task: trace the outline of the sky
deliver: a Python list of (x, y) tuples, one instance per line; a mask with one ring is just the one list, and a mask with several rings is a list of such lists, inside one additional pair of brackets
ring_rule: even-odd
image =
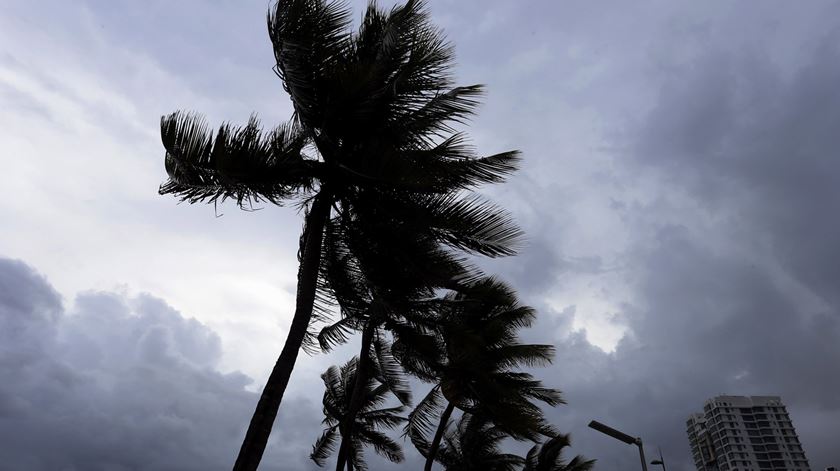
[[(517, 257), (486, 262), (483, 266), (515, 286), (540, 315), (536, 327), (523, 334), (528, 340), (557, 346), (555, 364), (537, 372), (544, 382), (563, 391), (568, 404), (546, 412), (559, 429), (572, 434), (573, 452), (597, 459), (600, 471), (637, 468), (637, 450), (585, 427), (592, 418), (644, 439), (650, 456), (660, 446), (670, 470), (692, 470), (684, 421), (716, 394), (782, 396), (814, 470), (840, 464), (840, 281), (840, 92), (840, 4), (832, 1), (578, 1), (430, 0), (431, 16), (456, 47), (459, 84), (486, 83), (488, 97), (468, 129), (475, 145), (486, 154), (517, 148), (523, 152), (522, 170), (507, 183), (481, 191), (508, 209), (527, 234), (528, 244)], [(211, 123), (244, 122), (253, 111), (268, 125), (288, 119), (292, 107), (272, 69), (273, 57), (265, 28), (266, 1), (0, 1), (0, 5), (0, 444), (0, 468), (36, 470), (209, 470), (230, 467), (261, 387), (282, 346), (293, 309), (300, 217), (291, 206), (244, 212), (233, 206), (187, 205), (156, 193), (165, 176), (159, 117), (181, 108), (203, 112)], [(264, 469), (316, 469), (306, 456), (320, 431), (321, 372), (351, 355), (353, 344), (330, 355), (300, 356), (264, 461)], [(350, 1), (358, 20), (365, 2)], [(390, 469), (371, 457), (371, 469)], [(407, 446), (410, 467), (419, 463)]]

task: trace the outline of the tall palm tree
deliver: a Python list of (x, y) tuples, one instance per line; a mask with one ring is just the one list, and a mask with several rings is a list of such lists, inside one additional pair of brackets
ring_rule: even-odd
[(297, 200), (305, 214), (299, 250), (298, 283), (295, 312), (284, 347), (268, 379), (250, 423), (234, 469), (251, 471), (257, 469), (300, 348), (306, 339), (318, 291), (324, 229), (332, 219), (400, 221), (400, 214), (424, 238), (450, 248), (488, 256), (510, 255), (519, 232), (502, 211), (475, 196), (463, 192), (484, 183), (500, 182), (517, 168), (518, 156), (514, 151), (479, 158), (453, 126), (472, 115), (482, 91), (480, 86), (455, 87), (452, 78), (453, 53), (439, 31), (430, 24), (422, 0), (411, 0), (387, 13), (370, 5), (357, 32), (349, 32), (350, 14), (344, 3), (321, 0), (278, 0), (268, 15), (268, 27), (276, 61), (276, 71), (295, 108), (291, 121), (265, 133), (255, 117), (242, 128), (224, 124), (214, 136), (199, 115), (180, 112), (161, 118), (161, 131), (169, 180), (160, 187), (160, 194), (173, 194), (186, 201), (215, 203), (233, 199), (242, 207), (263, 201), (279, 205)]
[[(542, 411), (535, 401), (552, 406), (562, 403), (559, 391), (545, 387), (528, 373), (515, 371), (516, 367), (544, 365), (551, 361), (554, 351), (552, 346), (519, 343), (517, 329), (531, 325), (535, 315), (533, 309), (519, 303), (514, 292), (498, 280), (488, 278), (447, 296), (440, 322), (438, 357), (429, 357), (402, 361), (408, 371), (427, 381), (434, 381), (435, 385), (409, 416), (406, 433), (426, 458), (425, 470), (430, 471), (450, 417), (456, 408), (468, 413), (478, 413), (514, 439), (536, 441), (542, 436), (554, 436), (557, 432), (545, 422)], [(398, 341), (394, 347), (398, 360), (407, 358), (402, 344)], [(433, 431), (435, 436), (429, 444), (428, 435)]]
[(393, 462), (400, 462), (404, 459), (401, 447), (383, 432), (382, 429), (392, 429), (407, 420), (400, 415), (405, 409), (404, 405), (393, 407), (381, 407), (392, 393), (403, 401), (407, 395), (410, 399), (410, 391), (405, 387), (401, 387), (395, 391), (392, 384), (372, 378), (365, 382), (363, 393), (364, 400), (350, 427), (345, 432), (341, 429), (350, 404), (350, 395), (356, 383), (356, 376), (358, 369), (358, 359), (355, 357), (339, 368), (332, 365), (322, 376), (326, 388), (323, 398), (323, 410), (325, 417), (322, 422), (326, 428), (313, 447), (311, 457), (319, 466), (323, 466), (326, 459), (334, 452), (336, 441), (341, 437), (342, 442), (348, 443), (349, 455), (349, 469), (366, 470), (363, 452), (364, 446), (372, 446), (376, 452)]
[(502, 441), (509, 437), (505, 432), (493, 424), (484, 416), (466, 413), (462, 415), (456, 426), (448, 428), (443, 438), (443, 442), (438, 455), (438, 459), (447, 471), (520, 471), (524, 461), (520, 456), (502, 452), (499, 447)]
[(524, 461), (525, 465), (523, 471), (589, 471), (593, 469), (596, 460), (589, 460), (580, 455), (575, 456), (571, 461), (567, 462), (562, 458), (563, 449), (571, 445), (570, 435), (566, 434), (560, 434), (555, 437), (542, 444), (535, 444), (529, 451)]

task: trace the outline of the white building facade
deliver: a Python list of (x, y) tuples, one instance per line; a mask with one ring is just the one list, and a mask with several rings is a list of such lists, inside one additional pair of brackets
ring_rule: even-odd
[(690, 415), (686, 424), (693, 458), (698, 471), (810, 471), (809, 465), (786, 408), (778, 396), (719, 396), (706, 401), (703, 412)]

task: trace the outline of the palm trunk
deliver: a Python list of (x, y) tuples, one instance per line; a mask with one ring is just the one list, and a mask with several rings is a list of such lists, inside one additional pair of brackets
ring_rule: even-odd
[(449, 402), (443, 414), (432, 443), (427, 454), (427, 459), (425, 464), (424, 471), (431, 471), (442, 437), (454, 408), (454, 403)]
[(235, 471), (253, 471), (257, 470), (266, 446), (271, 430), (296, 361), (297, 356), (306, 334), (312, 314), (320, 265), (323, 231), (330, 212), (330, 198), (323, 188), (315, 199), (305, 222), (304, 236), (301, 241), (301, 259), (299, 268), (296, 307), (294, 315), (285, 344), (264, 388), (249, 426), (233, 469)]
[(368, 376), (368, 366), (370, 362), (370, 349), (377, 324), (371, 317), (368, 321), (363, 331), (361, 351), (359, 357), (360, 358), (349, 406), (344, 422), (340, 428), (342, 439), (337, 460), (336, 471), (342, 471), (346, 464), (350, 470), (351, 464), (348, 459), (349, 448), (352, 438), (352, 427), (355, 422), (355, 418), (364, 400), (364, 391)]

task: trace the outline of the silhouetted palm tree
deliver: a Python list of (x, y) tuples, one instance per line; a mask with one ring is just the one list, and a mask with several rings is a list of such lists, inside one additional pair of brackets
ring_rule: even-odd
[(499, 448), (500, 443), (509, 436), (490, 422), (487, 418), (480, 415), (463, 414), (455, 427), (451, 427), (445, 432), (437, 458), (447, 471), (520, 471), (524, 460), (520, 456), (504, 453)]
[[(441, 301), (435, 297), (434, 287), (459, 286), (477, 276), (471, 269), (448, 257), (440, 258), (436, 243), (424, 244), (412, 230), (395, 229), (378, 221), (374, 232), (379, 235), (388, 234), (386, 238), (376, 237), (373, 245), (369, 242), (354, 248), (345, 244), (347, 234), (338, 232), (332, 227), (327, 233), (323, 258), (324, 280), (329, 283), (341, 310), (342, 318), (337, 322), (322, 329), (318, 336), (321, 349), (327, 351), (336, 345), (346, 341), (351, 330), (362, 331), (356, 382), (345, 419), (345, 427), (353, 421), (362, 399), (362, 386), (367, 382), (370, 359), (380, 359), (382, 364), (392, 370), (398, 368), (382, 338), (382, 329), (391, 331), (391, 335), (406, 342), (405, 331), (412, 331), (420, 326), (436, 325)], [(342, 470), (349, 450), (345, 441), (339, 452), (336, 469)], [(353, 228), (350, 233), (361, 232)]]
[(358, 360), (356, 356), (339, 368), (332, 365), (322, 376), (326, 388), (323, 398), (323, 410), (325, 417), (322, 423), (327, 426), (322, 435), (315, 443), (311, 457), (318, 465), (323, 466), (324, 462), (335, 449), (335, 443), (340, 437), (342, 441), (348, 443), (349, 468), (366, 469), (363, 453), (364, 446), (371, 446), (379, 454), (393, 462), (403, 461), (403, 454), (400, 446), (384, 433), (381, 429), (392, 429), (407, 420), (399, 414), (406, 410), (404, 405), (382, 408), (391, 393), (403, 401), (410, 401), (410, 392), (405, 384), (393, 390), (394, 384), (378, 380), (372, 377), (364, 384), (362, 405), (348, 429), (341, 431), (350, 403), (350, 395), (356, 383)]
[(350, 14), (344, 3), (319, 0), (279, 0), (268, 16), (268, 26), (277, 64), (275, 69), (289, 95), (295, 112), (291, 121), (265, 134), (254, 117), (243, 127), (221, 126), (214, 137), (199, 116), (180, 112), (162, 118), (161, 131), (169, 180), (160, 189), (160, 194), (173, 194), (188, 202), (218, 202), (233, 198), (241, 207), (265, 201), (279, 205), (290, 200), (298, 202), (306, 213), (298, 255), (300, 264), (295, 312), (286, 342), (262, 393), (233, 469), (253, 471), (258, 466), (300, 348), (306, 339), (318, 291), (323, 235), (331, 220), (350, 229), (357, 220), (370, 229), (377, 220), (399, 223), (402, 219), (428, 243), (433, 241), (451, 248), (491, 256), (510, 255), (519, 231), (498, 208), (462, 192), (483, 183), (500, 182), (517, 167), (517, 152), (507, 152), (480, 158), (466, 144), (465, 137), (452, 127), (475, 112), (481, 86), (454, 87), (452, 79), (452, 49), (429, 22), (422, 1), (411, 0), (387, 13), (370, 6), (356, 34), (349, 32)]
[(570, 462), (565, 462), (562, 455), (563, 449), (571, 445), (570, 435), (566, 434), (561, 434), (541, 444), (535, 444), (529, 451), (524, 461), (525, 465), (523, 471), (589, 471), (593, 469), (596, 460), (589, 460), (580, 455), (575, 456)]
[[(394, 346), (395, 354), (409, 372), (424, 380), (437, 383), (409, 416), (406, 433), (418, 449), (427, 458), (425, 470), (431, 469), (441, 439), (455, 407), (467, 413), (479, 414), (500, 430), (518, 440), (538, 441), (541, 436), (553, 436), (558, 433), (546, 422), (536, 400), (552, 406), (562, 403), (559, 392), (543, 386), (529, 374), (514, 370), (520, 366), (535, 366), (549, 363), (553, 355), (553, 346), (519, 343), (517, 329), (530, 326), (535, 314), (532, 308), (520, 304), (512, 290), (497, 280), (489, 278), (445, 297), (437, 338), (439, 345), (437, 351), (427, 348), (426, 355), (406, 354), (403, 344), (397, 340)], [(435, 429), (433, 440), (429, 444), (428, 435)]]

